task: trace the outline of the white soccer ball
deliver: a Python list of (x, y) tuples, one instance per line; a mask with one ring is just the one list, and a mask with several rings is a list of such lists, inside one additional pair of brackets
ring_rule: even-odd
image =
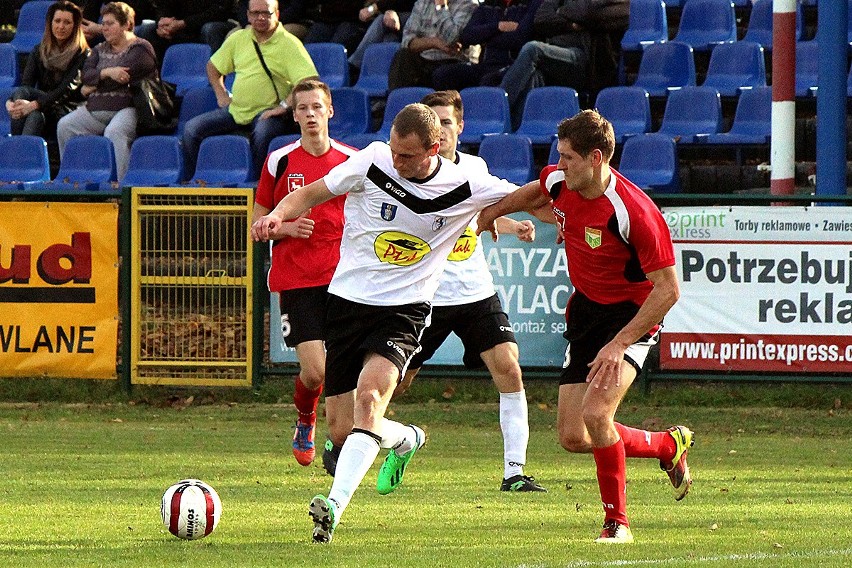
[(189, 540), (201, 539), (212, 533), (218, 523), (221, 513), (221, 501), (215, 490), (209, 485), (198, 479), (184, 479), (168, 488), (162, 497), (161, 512), (163, 523), (170, 533), (179, 538)]

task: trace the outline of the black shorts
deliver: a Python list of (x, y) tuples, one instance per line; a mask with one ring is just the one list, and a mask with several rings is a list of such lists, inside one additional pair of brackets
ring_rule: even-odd
[(288, 290), (279, 292), (282, 332), (284, 341), (287, 346), (292, 348), (301, 343), (308, 341), (325, 339), (325, 332), (324, 319), (328, 297), (328, 286), (313, 287)]
[[(568, 341), (563, 367), (560, 377), (560, 385), (584, 383), (589, 373), (589, 365), (603, 346), (613, 339), (618, 332), (632, 319), (639, 310), (639, 306), (631, 302), (624, 302), (606, 305), (593, 302), (577, 291), (570, 298), (567, 308), (567, 330), (563, 335)], [(633, 366), (638, 374), (641, 370), (650, 348), (657, 343), (659, 332), (652, 336), (647, 334), (625, 350), (625, 360)]]
[(453, 306), (433, 306), (431, 323), (424, 333), (421, 341), (422, 349), (412, 359), (410, 368), (417, 369), (432, 357), (452, 332), (460, 338), (465, 349), (463, 359), (464, 366), (472, 369), (484, 367), (480, 354), (502, 343), (508, 342), (517, 343), (507, 315), (503, 310), (497, 293), (492, 296), (476, 302)]
[(326, 315), (326, 328), (328, 332), (326, 340), (326, 367), (325, 396), (335, 396), (356, 389), (366, 353), (375, 353), (391, 361), (398, 369), (402, 378), (413, 354), (420, 348), (420, 339), (426, 326), (431, 309), (427, 302), (395, 306), (372, 306), (354, 302), (329, 294)]

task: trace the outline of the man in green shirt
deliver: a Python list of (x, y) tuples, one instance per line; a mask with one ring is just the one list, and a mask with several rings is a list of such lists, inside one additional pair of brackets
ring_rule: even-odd
[[(260, 172), (271, 140), (278, 135), (298, 132), (287, 103), (292, 87), (305, 78), (318, 76), (315, 66), (301, 42), (280, 25), (277, 0), (250, 0), (247, 11), (249, 26), (230, 35), (207, 63), (207, 74), (220, 108), (197, 116), (187, 122), (182, 138), (187, 176), (193, 174), (200, 145), (204, 137), (230, 133), (239, 130), (249, 130), (255, 176)], [(231, 94), (224, 86), (224, 76), (234, 72), (235, 78)]]

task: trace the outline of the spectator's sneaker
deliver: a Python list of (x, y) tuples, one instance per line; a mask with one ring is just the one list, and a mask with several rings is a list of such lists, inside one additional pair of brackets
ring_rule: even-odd
[(500, 489), (501, 491), (514, 492), (547, 492), (547, 490), (538, 484), (532, 476), (522, 475), (516, 475), (503, 480)]
[(401, 484), (406, 467), (409, 462), (417, 450), (425, 444), (425, 433), (419, 428), (413, 425), (408, 425), (415, 431), (415, 444), (412, 449), (400, 457), (395, 450), (391, 449), (380, 469), (377, 480), (377, 490), (379, 494), (384, 495), (391, 493)]
[(689, 468), (687, 462), (688, 449), (694, 445), (694, 432), (683, 426), (673, 426), (667, 430), (674, 440), (676, 444), (676, 451), (673, 460), (667, 464), (660, 461), (660, 466), (668, 475), (674, 489), (675, 497), (677, 501), (681, 500), (686, 496), (689, 491), (692, 481)]
[(336, 510), (335, 503), (320, 494), (313, 497), (309, 506), (309, 514), (314, 523), (313, 536), (313, 541), (319, 543), (329, 543), (332, 539), (333, 533), (337, 525)]
[(304, 466), (309, 466), (313, 461), (315, 457), (315, 453), (314, 434), (316, 422), (316, 413), (311, 413), (308, 422), (302, 421), (303, 415), (301, 415), (297, 421), (293, 439), (293, 453), (298, 463)]
[(596, 543), (611, 544), (624, 544), (633, 543), (634, 539), (631, 531), (629, 527), (621, 524), (613, 520), (607, 520), (604, 524), (601, 534), (595, 541)]
[(333, 477), (335, 476), (336, 466), (342, 446), (335, 445), (331, 440), (327, 438), (322, 456), (322, 460), (323, 466), (326, 472)]

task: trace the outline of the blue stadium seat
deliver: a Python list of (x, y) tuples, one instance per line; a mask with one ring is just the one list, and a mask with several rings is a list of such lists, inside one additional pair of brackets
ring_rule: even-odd
[(667, 100), (661, 125), (658, 132), (667, 136), (677, 138), (679, 143), (692, 143), (697, 141), (696, 136), (700, 134), (714, 134), (722, 131), (723, 119), (720, 94), (715, 88), (703, 87), (685, 87), (670, 94)]
[(243, 187), (249, 185), (253, 181), (252, 168), (252, 156), (248, 138), (238, 135), (216, 135), (205, 138), (200, 145), (195, 173), (190, 177), (191, 185), (221, 187)]
[(19, 75), (17, 59), (17, 54), (13, 46), (7, 43), (0, 43), (0, 87), (12, 87), (17, 85), (19, 81)]
[(742, 89), (766, 86), (766, 75), (764, 53), (760, 44), (747, 41), (740, 41), (735, 43), (720, 44), (712, 51), (705, 80), (703, 86), (716, 88), (722, 96), (734, 97), (738, 95)]
[(365, 51), (363, 62), (358, 79), (354, 86), (366, 92), (371, 97), (386, 97), (388, 90), (388, 74), (393, 57), (400, 48), (400, 42), (384, 42), (369, 45)]
[(652, 120), (649, 94), (644, 88), (632, 86), (617, 86), (602, 89), (598, 94), (595, 103), (595, 107), (599, 113), (612, 123), (615, 133), (617, 143), (623, 143), (627, 136), (650, 132), (652, 127)]
[(768, 144), (771, 136), (771, 119), (772, 91), (771, 87), (764, 86), (743, 91), (739, 98), (731, 129), (727, 132), (709, 135), (701, 138), (708, 143), (713, 144)]
[(511, 121), (508, 95), (501, 87), (480, 86), (464, 88), (460, 92), (465, 110), (464, 123), (464, 129), (459, 138), (460, 144), (479, 145), (484, 135), (507, 133), (511, 131)]
[(649, 133), (635, 136), (628, 138), (624, 145), (618, 171), (639, 187), (648, 190), (661, 193), (677, 193), (681, 192), (677, 148), (673, 139), (667, 135), (655, 133)]
[(115, 156), (112, 141), (104, 136), (88, 135), (81, 135), (70, 138), (65, 147), (58, 172), (52, 184), (53, 189), (68, 189), (72, 188), (90, 190), (95, 190), (104, 187), (117, 180)]
[(370, 128), (371, 116), (369, 97), (365, 91), (352, 87), (339, 87), (331, 90), (334, 114), (329, 120), (329, 131), (331, 136), (335, 138), (343, 137), (347, 135), (367, 133)]
[(731, 0), (687, 0), (683, 7), (677, 33), (673, 39), (688, 44), (696, 51), (711, 51), (716, 44), (737, 41), (736, 19), (734, 5)]
[(818, 84), (819, 65), (818, 64), (818, 43), (815, 39), (811, 41), (801, 41), (796, 43), (796, 66), (795, 93), (796, 97), (810, 97), (816, 95)]
[(621, 48), (625, 51), (640, 51), (647, 45), (668, 41), (668, 23), (665, 5), (662, 0), (631, 0), (629, 7), (629, 22), (628, 27), (621, 41)]
[(11, 119), (6, 108), (5, 103), (9, 98), (14, 89), (11, 87), (0, 87), (0, 106), (0, 136), (5, 136), (10, 135)]
[(276, 150), (294, 142), (301, 138), (301, 134), (287, 134), (277, 136), (270, 141), (268, 148), (268, 154)]
[(381, 140), (388, 140), (390, 136), (390, 130), (393, 120), (398, 112), (406, 105), (419, 102), (425, 95), (434, 91), (426, 87), (403, 87), (392, 90), (388, 94), (382, 123), (376, 133)]
[(346, 49), (342, 44), (321, 42), (319, 43), (309, 43), (304, 45), (309, 54), (319, 74), (320, 79), (324, 82), (331, 88), (335, 88), (349, 86), (349, 66)]
[[(549, 144), (556, 134), (556, 127), (561, 120), (575, 115), (580, 111), (578, 94), (573, 88), (557, 86), (544, 86), (531, 89), (525, 101), (521, 123), (518, 129), (515, 133), (529, 138), (533, 144)], [(464, 123), (467, 127), (467, 119)]]
[(643, 53), (634, 86), (641, 87), (648, 91), (649, 95), (656, 97), (666, 96), (671, 88), (676, 88), (696, 85), (696, 73), (693, 49), (686, 43), (675, 41), (665, 43), (649, 45)]
[[(755, 0), (750, 9), (748, 24), (742, 41), (750, 41), (758, 43), (763, 47), (765, 51), (771, 52), (773, 47), (773, 0)], [(803, 29), (803, 22), (802, 3), (797, 2), (795, 41), (799, 41), (802, 37)]]
[(383, 138), (377, 133), (365, 133), (361, 134), (356, 134), (344, 136), (342, 142), (360, 150), (363, 149), (371, 143), (376, 141), (387, 142), (387, 138)]
[(548, 157), (548, 164), (556, 164), (559, 159), (559, 154), (557, 149), (558, 139), (554, 139), (551, 144), (550, 151)]
[(155, 135), (137, 138), (132, 144), (129, 160), (128, 170), (120, 182), (123, 186), (169, 186), (179, 184), (183, 178), (183, 158), (178, 139), (172, 136)]
[(485, 136), (480, 143), (478, 155), (485, 161), (491, 174), (497, 177), (505, 179), (518, 185), (523, 185), (536, 177), (532, 142), (527, 136), (515, 134), (496, 134)]
[(183, 96), (187, 90), (200, 87), (210, 87), (206, 72), (206, 67), (211, 55), (210, 47), (206, 44), (198, 43), (171, 44), (167, 49), (163, 58), (161, 74), (163, 80), (173, 83), (177, 86), (177, 96)]
[(18, 189), (29, 187), (33, 182), (45, 182), (50, 180), (50, 172), (47, 145), (44, 139), (38, 136), (25, 135), (0, 137), (0, 182), (13, 185)]
[(19, 14), (15, 34), (10, 43), (18, 54), (28, 54), (41, 40), (44, 32), (47, 13), (50, 6), (54, 3), (53, 0), (29, 0), (22, 5)]
[(212, 88), (208, 86), (192, 88), (184, 93), (180, 107), (177, 128), (177, 135), (181, 135), (187, 122), (196, 116), (217, 109), (218, 105), (215, 93)]

